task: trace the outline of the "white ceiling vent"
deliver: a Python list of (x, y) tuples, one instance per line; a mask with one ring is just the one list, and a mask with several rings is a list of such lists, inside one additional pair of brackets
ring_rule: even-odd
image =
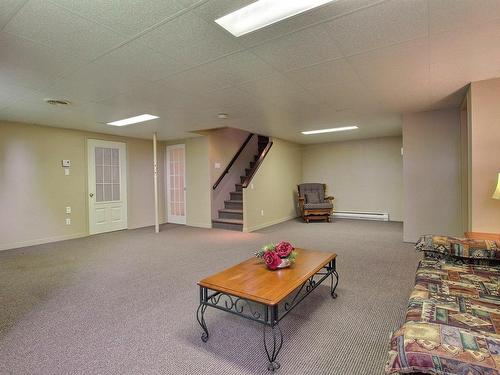
[(45, 102), (51, 105), (60, 106), (65, 106), (70, 104), (70, 101), (62, 99), (45, 99)]

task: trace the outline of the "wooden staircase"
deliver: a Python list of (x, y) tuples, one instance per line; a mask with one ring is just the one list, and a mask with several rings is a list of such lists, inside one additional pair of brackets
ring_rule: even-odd
[(218, 218), (212, 220), (212, 227), (215, 228), (242, 231), (243, 229), (243, 184), (248, 177), (252, 175), (257, 161), (265, 148), (269, 141), (269, 137), (259, 136), (258, 139), (258, 154), (254, 156), (254, 160), (249, 163), (249, 168), (245, 168), (245, 175), (240, 177), (240, 183), (235, 185), (235, 190), (230, 193), (229, 200), (224, 200), (224, 208), (218, 210)]

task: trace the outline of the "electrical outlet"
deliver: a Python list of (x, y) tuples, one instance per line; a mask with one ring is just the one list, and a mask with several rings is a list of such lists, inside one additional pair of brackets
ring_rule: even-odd
[(66, 218), (66, 222), (65, 220), (66, 224), (67, 225), (71, 225), (71, 219), (70, 218)]
[(264, 216), (264, 210), (261, 210), (261, 216)]
[(67, 206), (65, 210), (66, 214), (71, 214), (71, 207), (69, 206)]

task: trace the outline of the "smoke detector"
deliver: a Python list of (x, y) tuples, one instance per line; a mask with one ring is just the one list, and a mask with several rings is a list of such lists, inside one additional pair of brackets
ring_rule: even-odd
[(65, 106), (70, 104), (70, 101), (62, 99), (45, 99), (45, 102), (51, 105), (58, 106)]
[(224, 113), (220, 113), (216, 116), (220, 119), (226, 119), (228, 118), (228, 114)]

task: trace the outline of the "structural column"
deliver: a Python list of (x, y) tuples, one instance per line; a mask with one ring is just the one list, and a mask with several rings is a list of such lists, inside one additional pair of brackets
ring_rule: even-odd
[(159, 233), (159, 216), (158, 193), (158, 177), (157, 154), (157, 134), (155, 131), (153, 134), (153, 161), (154, 183), (154, 192), (155, 214), (155, 233)]

